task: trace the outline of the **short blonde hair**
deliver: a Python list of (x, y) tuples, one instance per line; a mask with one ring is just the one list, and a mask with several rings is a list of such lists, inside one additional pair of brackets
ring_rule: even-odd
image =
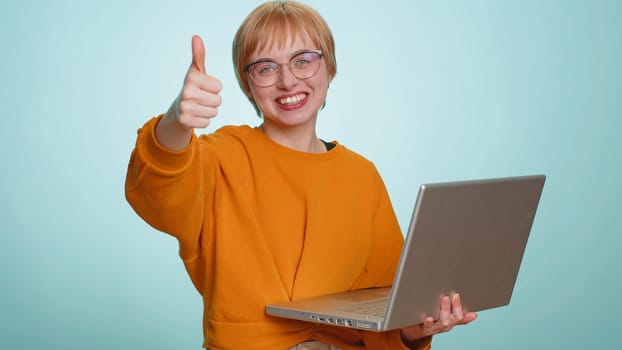
[(241, 88), (259, 114), (258, 107), (253, 99), (248, 80), (245, 75), (244, 68), (249, 62), (250, 57), (257, 49), (261, 49), (269, 45), (279, 44), (283, 46), (289, 37), (295, 38), (299, 32), (306, 32), (314, 43), (322, 51), (327, 67), (328, 74), (331, 78), (335, 76), (336, 70), (335, 46), (333, 37), (327, 23), (317, 11), (307, 5), (294, 1), (269, 1), (259, 6), (248, 15), (239, 28), (234, 38), (233, 43), (232, 57), (237, 79)]

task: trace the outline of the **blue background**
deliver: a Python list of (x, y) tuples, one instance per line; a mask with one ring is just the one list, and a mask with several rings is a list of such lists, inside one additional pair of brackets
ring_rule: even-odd
[[(319, 133), (323, 139), (337, 140), (374, 161), (383, 175), (403, 230), (407, 226), (419, 183), (541, 173), (548, 178), (510, 306), (480, 313), (479, 321), (435, 338), (435, 349), (548, 349), (621, 349), (621, 226), (620, 219), (622, 76), (622, 1), (555, 0), (537, 1), (309, 1), (330, 23), (337, 43), (338, 73), (330, 89), (326, 109), (320, 114)], [(206, 70), (223, 81), (223, 106), (209, 131), (223, 124), (260, 123), (236, 84), (230, 58), (231, 40), (242, 19), (257, 5), (257, 1), (56, 1), (12, 0), (0, 4), (0, 104), (2, 112), (0, 131), (0, 349), (200, 349), (202, 300), (192, 286), (179, 259), (175, 240), (150, 228), (135, 215), (124, 199), (124, 174), (138, 128), (150, 117), (165, 111), (178, 92), (191, 59), (190, 38), (194, 33), (203, 36), (207, 52)]]

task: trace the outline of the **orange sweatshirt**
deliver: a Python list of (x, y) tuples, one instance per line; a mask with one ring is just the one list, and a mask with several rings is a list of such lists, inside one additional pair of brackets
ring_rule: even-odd
[[(339, 143), (329, 152), (318, 154), (298, 152), (275, 143), (258, 129), (246, 126), (224, 127), (209, 135), (193, 136), (190, 145), (183, 151), (170, 151), (159, 145), (155, 137), (155, 126), (160, 118), (153, 118), (141, 129), (128, 167), (125, 196), (136, 212), (150, 225), (177, 238), (180, 246), (180, 256), (194, 285), (204, 299), (204, 347), (212, 349), (284, 349), (306, 340), (319, 340), (347, 349), (405, 349), (398, 331), (376, 333), (277, 318), (266, 315), (265, 304), (360, 288), (391, 285), (399, 258), (403, 239), (383, 182), (373, 164)], [(420, 348), (430, 348), (430, 338)]]

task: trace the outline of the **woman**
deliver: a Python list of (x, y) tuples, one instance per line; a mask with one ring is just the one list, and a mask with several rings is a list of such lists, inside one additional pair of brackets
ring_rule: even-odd
[(325, 142), (317, 137), (315, 128), (319, 110), (324, 106), (329, 85), (337, 72), (332, 34), (322, 17), (313, 9), (293, 1), (272, 1), (259, 6), (243, 22), (234, 39), (233, 59), (239, 84), (264, 121), (259, 127), (229, 126), (200, 137), (195, 136), (193, 129), (207, 127), (220, 106), (220, 81), (206, 73), (204, 62), (205, 49), (198, 35), (192, 38), (192, 64), (187, 73), (182, 91), (166, 114), (148, 121), (140, 131), (127, 173), (126, 196), (137, 213), (154, 227), (177, 238), (180, 244), (180, 255), (195, 286), (204, 299), (204, 347), (211, 349), (370, 349), (429, 348), (432, 335), (472, 321), (476, 314), (462, 312), (459, 296), (442, 298), (440, 320), (427, 319), (422, 324), (382, 334), (276, 318), (265, 315), (264, 306), (269, 303), (355, 289), (390, 285), (398, 262), (403, 239), (383, 182), (372, 163), (337, 142)]

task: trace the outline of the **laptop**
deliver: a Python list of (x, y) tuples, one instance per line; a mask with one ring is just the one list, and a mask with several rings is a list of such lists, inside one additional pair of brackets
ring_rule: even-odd
[(385, 331), (422, 323), (427, 316), (439, 319), (440, 296), (460, 293), (464, 309), (474, 312), (504, 306), (509, 304), (545, 180), (545, 175), (524, 176), (429, 184), (421, 185), (417, 198), (392, 287), (364, 289), (267, 305), (266, 310), (268, 315), (372, 331)]

